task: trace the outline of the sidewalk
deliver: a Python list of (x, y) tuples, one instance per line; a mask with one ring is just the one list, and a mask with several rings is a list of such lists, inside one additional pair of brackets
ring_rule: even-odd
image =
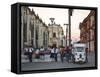
[[(33, 57), (32, 62), (50, 62), (55, 61), (51, 59), (50, 56), (51, 55), (46, 55), (43, 57), (39, 57), (41, 58), (37, 59)], [(29, 58), (28, 60), (27, 56), (23, 55), (20, 57), (22, 58), (21, 61), (22, 63), (26, 63), (29, 62)], [(60, 61), (60, 54), (58, 54), (58, 61)]]

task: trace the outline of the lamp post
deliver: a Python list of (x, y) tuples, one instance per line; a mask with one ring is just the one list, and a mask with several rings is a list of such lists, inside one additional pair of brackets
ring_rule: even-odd
[(53, 27), (55, 18), (51, 17), (50, 20), (51, 20), (52, 30), (52, 46), (53, 44)]
[(69, 24), (64, 24), (66, 27), (66, 47), (67, 45), (67, 39), (68, 27)]

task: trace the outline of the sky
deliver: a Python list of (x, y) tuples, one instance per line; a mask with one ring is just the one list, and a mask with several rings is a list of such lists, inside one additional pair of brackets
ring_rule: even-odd
[[(32, 8), (35, 12), (35, 13), (39, 15), (39, 16), (43, 21), (44, 22), (48, 25), (51, 21), (50, 20), (51, 16), (52, 17), (56, 19), (54, 20), (56, 24), (60, 24), (63, 28), (64, 32), (64, 35), (66, 35), (66, 26), (63, 24), (68, 24), (68, 9), (57, 8), (53, 8), (39, 7), (29, 7), (32, 11)], [(73, 15), (71, 17), (71, 37), (73, 41), (79, 41), (80, 40), (80, 36), (79, 23), (83, 21), (85, 17), (86, 18), (90, 12), (90, 10), (86, 10), (74, 9), (73, 11)]]

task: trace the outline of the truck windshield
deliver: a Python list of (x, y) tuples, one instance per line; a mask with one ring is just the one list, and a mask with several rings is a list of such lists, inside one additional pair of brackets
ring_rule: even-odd
[(82, 47), (77, 47), (76, 50), (77, 52), (81, 52), (85, 49)]

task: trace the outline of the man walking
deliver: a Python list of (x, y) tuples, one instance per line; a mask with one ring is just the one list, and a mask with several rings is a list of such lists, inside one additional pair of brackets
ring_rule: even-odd
[(60, 51), (61, 62), (63, 62), (64, 56), (65, 55), (64, 50), (64, 48), (65, 47), (61, 46)]
[(66, 47), (65, 52), (66, 50), (66, 61), (69, 63), (71, 56), (70, 58), (71, 54), (70, 56), (70, 51), (69, 47)]
[(86, 55), (86, 64), (88, 61), (88, 48), (85, 49)]
[(53, 46), (54, 56), (55, 62), (59, 61), (57, 59), (57, 55), (58, 53), (56, 45), (54, 44)]
[(29, 55), (28, 53), (29, 62), (32, 62), (32, 58), (33, 50), (30, 46), (28, 49)]

